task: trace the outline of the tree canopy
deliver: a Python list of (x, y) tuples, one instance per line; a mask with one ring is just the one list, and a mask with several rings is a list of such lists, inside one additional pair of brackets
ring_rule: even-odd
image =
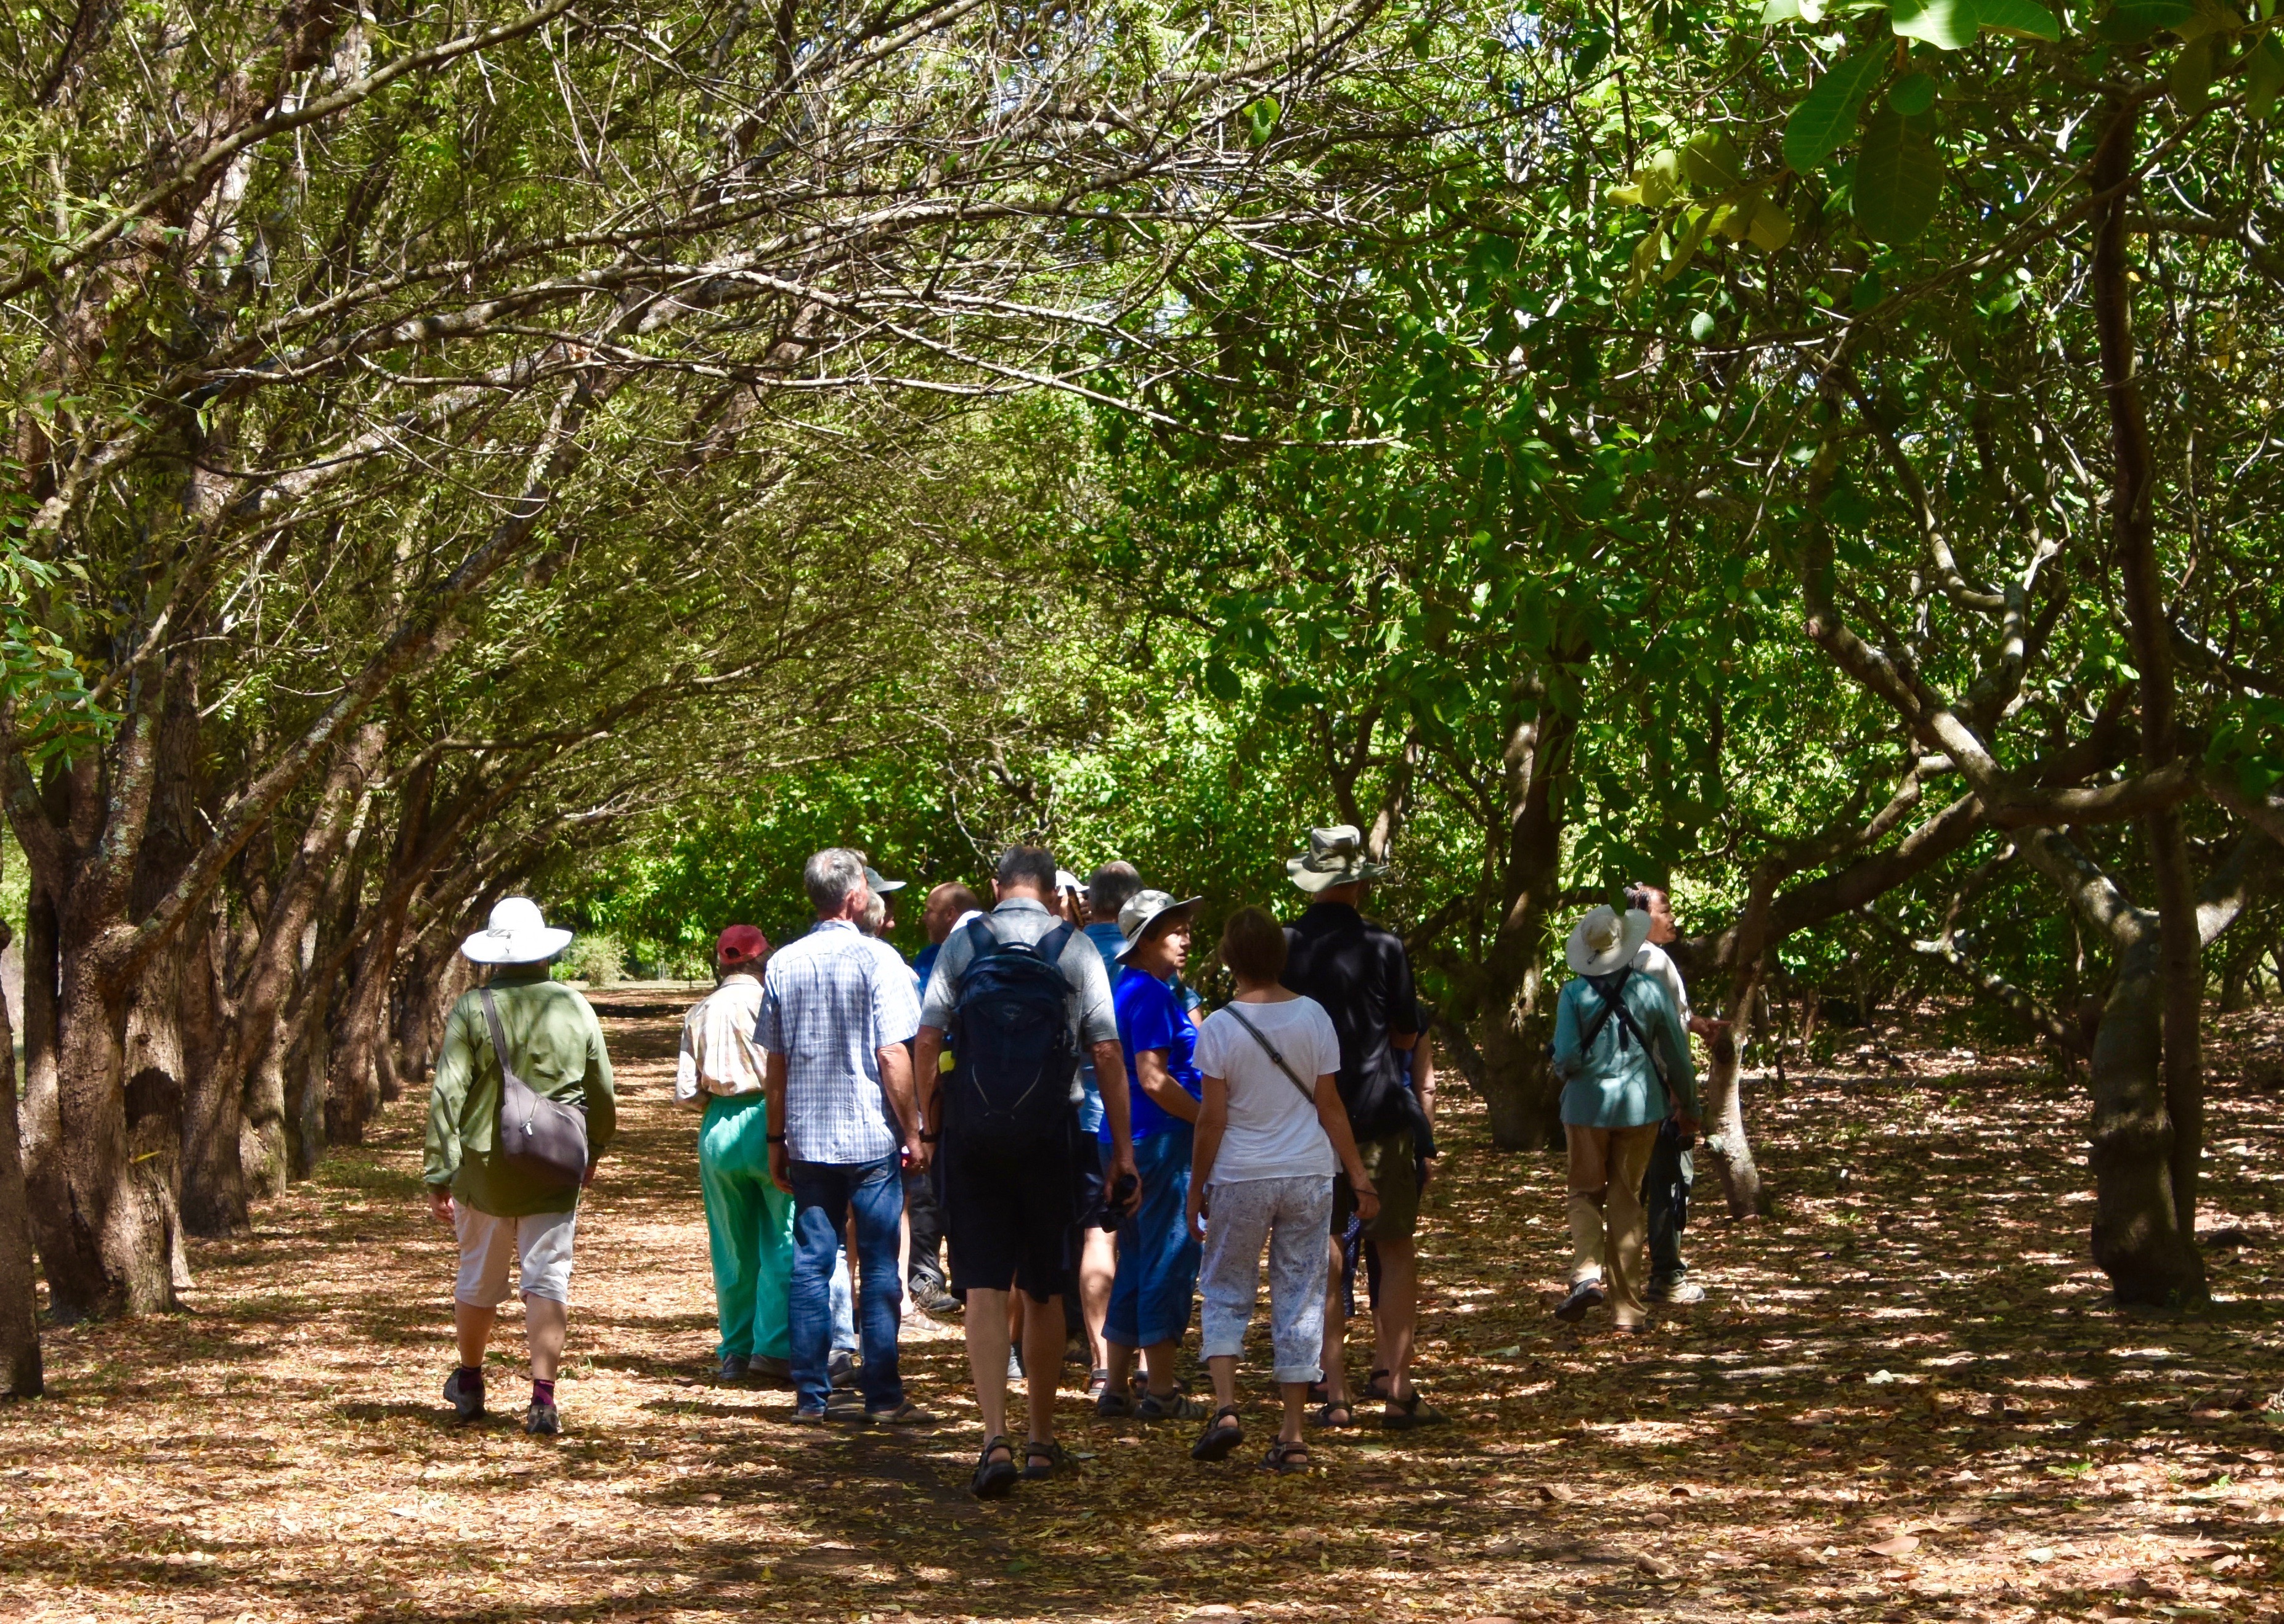
[(1405, 933), (1445, 1037), (1511, 1150), (1547, 1141), (1553, 945), (1576, 910), (1639, 879), (1674, 887), (1698, 1002), (1733, 1022), (1714, 1046), (1717, 1156), (1740, 1212), (1758, 1189), (1738, 1079), (1834, 1006), (1940, 987), (2043, 1042), (2092, 1102), (2095, 1256), (2127, 1300), (2194, 1301), (2203, 1006), (2259, 983), (2284, 817), (2276, 445), (2280, 192), (2269, 143), (2284, 59), (2265, 1), (1880, 0), (1208, 9), (1162, 0), (1073, 8), (465, 1), (370, 8), (291, 4), (23, 11), (1, 32), (0, 185), (20, 231), (0, 262), (11, 494), (0, 541), (0, 773), (25, 878), (22, 1114), (32, 1226), (57, 1308), (94, 1313), (165, 1305), (179, 1230), (225, 1231), (422, 1072), (468, 920), (510, 890), (541, 890), (652, 964), (691, 967), (731, 916), (797, 928), (800, 856), (847, 839), (902, 878), (979, 880), (997, 842), (1045, 839), (1076, 865), (1118, 855), (1217, 908), (1270, 898), (1306, 824), (1352, 821), (1397, 865), (1378, 904)]

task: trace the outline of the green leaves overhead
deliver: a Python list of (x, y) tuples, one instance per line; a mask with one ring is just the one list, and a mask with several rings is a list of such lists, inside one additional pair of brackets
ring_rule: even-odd
[(1975, 0), (1975, 8), (1982, 29), (2016, 37), (2057, 43), (2061, 40), (2061, 26), (2054, 13), (2034, 0)]
[(1908, 117), (1886, 105), (1876, 110), (1866, 127), (1855, 169), (1853, 207), (1858, 225), (1867, 238), (1889, 245), (1904, 245), (1916, 239), (1934, 219), (1944, 175), (1931, 115)]
[(1889, 51), (1876, 46), (1839, 61), (1826, 71), (1792, 113), (1785, 127), (1782, 147), (1785, 161), (1795, 170), (1804, 174), (1812, 170), (1854, 136), (1861, 100), (1889, 61)]
[(1744, 160), (1733, 141), (1719, 130), (1705, 130), (1690, 137), (1681, 148), (1681, 168), (1692, 184), (1703, 192), (1725, 191), (1740, 184), (1744, 177)]
[(1890, 9), (1891, 28), (1897, 37), (1919, 40), (1945, 51), (1959, 51), (1973, 42), (1981, 26), (1977, 0), (1893, 0)]
[(2273, 35), (2264, 35), (2250, 51), (2245, 67), (2246, 106), (2253, 117), (2264, 120), (2273, 113), (2280, 90), (2284, 90), (2284, 45), (2280, 45)]
[(1933, 77), (1924, 73), (1913, 73), (1905, 76), (1890, 87), (1886, 104), (1896, 112), (1907, 117), (1913, 117), (1928, 113), (1933, 106), (1936, 92), (1936, 83)]
[(2138, 43), (2162, 30), (2176, 29), (2196, 15), (2196, 7), (2186, 0), (2119, 0), (2099, 23), (2099, 31), (2104, 37), (2122, 43)]

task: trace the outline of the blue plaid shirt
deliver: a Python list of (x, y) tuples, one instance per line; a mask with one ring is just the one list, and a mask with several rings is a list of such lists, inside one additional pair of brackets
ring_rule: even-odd
[(778, 949), (768, 962), (754, 1039), (763, 1050), (786, 1057), (786, 1134), (790, 1159), (838, 1165), (866, 1164), (894, 1153), (903, 1138), (888, 1115), (880, 1082), (877, 1051), (911, 1040), (919, 1028), (919, 1010), (909, 970), (889, 947), (837, 918), (819, 922), (809, 934)]

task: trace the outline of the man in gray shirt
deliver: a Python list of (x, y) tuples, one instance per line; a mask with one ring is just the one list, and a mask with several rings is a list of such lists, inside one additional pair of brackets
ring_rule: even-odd
[[(1061, 1300), (1073, 1275), (1084, 1143), (1078, 1112), (1084, 1093), (1073, 1066), (1067, 1108), (1052, 1134), (1019, 1144), (1005, 1144), (947, 1113), (938, 1074), (948, 1033), (955, 1028), (962, 989), (980, 949), (974, 929), (954, 930), (935, 959), (921, 1008), (915, 1054), (919, 1109), (929, 1139), (941, 1139), (942, 1198), (954, 1288), (967, 1292), (965, 1331), (986, 1441), (972, 1485), (983, 1498), (1005, 1494), (1018, 1476), (1045, 1479), (1069, 1458), (1053, 1438), (1052, 1410), (1066, 1335)], [(1015, 847), (1000, 857), (995, 882), (997, 906), (982, 925), (998, 947), (1034, 947), (1060, 933), (1062, 943), (1053, 960), (1066, 984), (1062, 1004), (1069, 1056), (1092, 1055), (1111, 1137), (1108, 1185), (1130, 1200), (1137, 1186), (1124, 1068), (1107, 974), (1097, 946), (1048, 910), (1057, 873), (1052, 855), (1042, 847)], [(1024, 1348), (1029, 1393), (1029, 1440), (1020, 1470), (1006, 1436), (1007, 1292), (1020, 1286), (1031, 1306), (1025, 1314)]]

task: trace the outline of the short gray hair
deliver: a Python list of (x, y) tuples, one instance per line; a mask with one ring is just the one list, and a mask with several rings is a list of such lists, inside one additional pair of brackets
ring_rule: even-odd
[(1087, 888), (1088, 902), (1093, 911), (1106, 917), (1115, 917), (1125, 902), (1142, 888), (1141, 877), (1133, 864), (1122, 861), (1112, 861), (1099, 867), (1091, 875)]
[(870, 894), (859, 923), (861, 928), (869, 935), (880, 935), (888, 918), (888, 905), (886, 898), (876, 890)]
[(849, 848), (828, 848), (814, 854), (804, 866), (802, 884), (813, 906), (820, 914), (838, 910), (850, 894), (866, 885), (864, 855)]

